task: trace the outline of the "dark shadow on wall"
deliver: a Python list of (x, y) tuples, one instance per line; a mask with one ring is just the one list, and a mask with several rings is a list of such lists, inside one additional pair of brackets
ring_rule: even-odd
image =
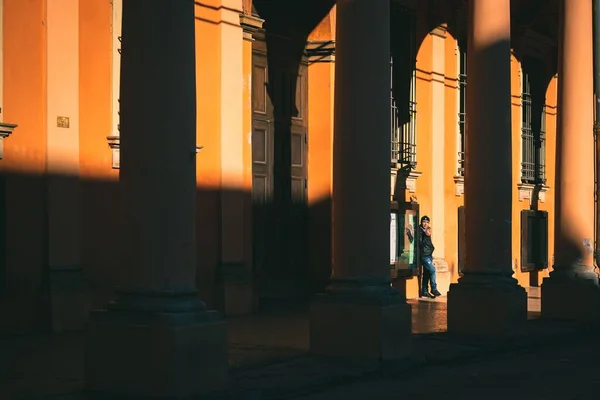
[[(123, 283), (128, 267), (120, 262), (121, 241), (120, 228), (122, 221), (119, 203), (119, 184), (116, 180), (76, 179), (69, 177), (5, 173), (0, 175), (0, 247), (0, 333), (23, 333), (35, 331), (51, 331), (53, 314), (58, 310), (56, 303), (63, 293), (71, 293), (82, 288), (86, 298), (90, 300), (89, 307), (93, 309), (104, 308), (113, 297), (113, 289)], [(223, 197), (240, 196), (244, 199), (245, 221), (254, 207), (250, 193), (243, 190), (205, 188), (199, 187), (196, 194), (196, 235), (197, 257), (196, 278), (200, 296), (210, 308), (225, 311), (225, 286), (229, 278), (220, 268), (221, 230), (221, 202)], [(80, 228), (81, 271), (63, 272), (53, 272), (49, 263), (50, 231), (48, 225), (48, 204), (47, 197), (49, 180), (69, 182), (73, 188), (79, 186), (81, 199)], [(330, 253), (330, 198), (306, 208), (309, 225), (323, 228), (310, 237), (307, 259), (312, 261), (304, 265), (309, 295), (322, 289), (331, 274)], [(247, 223), (240, 223), (244, 228), (245, 240), (252, 241)], [(273, 203), (259, 205), (266, 213), (272, 213)], [(251, 286), (256, 278), (250, 273), (246, 282)], [(251, 253), (246, 253), (247, 263), (252, 266)], [(61, 232), (55, 228), (51, 232)], [(274, 252), (279, 249), (270, 247)]]

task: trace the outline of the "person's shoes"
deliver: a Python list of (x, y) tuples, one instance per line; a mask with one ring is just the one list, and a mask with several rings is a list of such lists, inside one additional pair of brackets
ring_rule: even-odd
[(422, 292), (420, 293), (420, 297), (429, 298), (434, 298), (436, 297), (430, 294), (430, 293), (426, 291), (427, 292)]
[(437, 290), (433, 290), (431, 293), (433, 294), (433, 297), (438, 297), (443, 295), (436, 289)]

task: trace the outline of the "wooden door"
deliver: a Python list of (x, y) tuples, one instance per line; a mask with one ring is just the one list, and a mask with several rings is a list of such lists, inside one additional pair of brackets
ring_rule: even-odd
[(257, 34), (253, 47), (252, 101), (253, 106), (252, 161), (253, 235), (254, 269), (258, 278), (259, 297), (279, 298), (293, 296), (294, 289), (301, 287), (308, 274), (306, 251), (307, 241), (307, 113), (308, 84), (306, 63), (302, 63), (298, 69), (289, 69), (289, 64), (273, 58), (278, 56), (268, 55), (264, 36)]
[(254, 48), (253, 57), (252, 84), (252, 104), (253, 114), (251, 143), (252, 149), (252, 188), (253, 210), (253, 261), (254, 269), (260, 273), (266, 271), (268, 263), (269, 232), (271, 223), (271, 213), (273, 198), (273, 167), (274, 155), (273, 138), (274, 124), (273, 106), (268, 92), (269, 74), (266, 50), (259, 42), (259, 46)]
[(293, 274), (298, 284), (307, 283), (308, 276), (307, 237), (308, 232), (307, 215), (307, 199), (308, 187), (307, 164), (308, 148), (307, 125), (307, 102), (308, 96), (307, 85), (308, 81), (307, 76), (308, 69), (306, 64), (301, 64), (297, 73), (290, 74), (290, 89), (295, 89), (294, 101), (292, 101), (290, 138), (291, 156), (291, 199), (289, 209), (289, 224), (288, 245), (289, 269)]

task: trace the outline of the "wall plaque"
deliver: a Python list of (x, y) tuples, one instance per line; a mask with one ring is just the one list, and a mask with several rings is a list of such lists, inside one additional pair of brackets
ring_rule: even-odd
[(60, 116), (58, 117), (57, 118), (57, 127), (62, 128), (69, 128), (70, 126), (70, 121), (69, 117), (64, 117)]

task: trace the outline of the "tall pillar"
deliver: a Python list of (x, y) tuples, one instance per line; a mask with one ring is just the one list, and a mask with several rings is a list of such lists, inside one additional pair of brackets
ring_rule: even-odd
[(555, 215), (555, 259), (552, 271), (542, 284), (542, 316), (552, 318), (577, 319), (600, 319), (600, 286), (593, 266), (594, 202), (593, 83), (592, 14), (592, 2), (584, 0), (561, 1), (558, 71), (558, 106)]
[(121, 144), (120, 186), (122, 195), (122, 268), (127, 270), (126, 281), (106, 310), (93, 313), (87, 332), (85, 376), (87, 389), (118, 395), (130, 395), (146, 397), (181, 397), (204, 394), (222, 389), (227, 377), (227, 347), (225, 323), (215, 311), (207, 311), (198, 296), (195, 284), (195, 151), (196, 121), (195, 39), (194, 2), (185, 0), (123, 0), (122, 54), (120, 99), (121, 109)]
[(390, 149), (389, 132), (391, 128), (389, 86), (390, 24), (389, 0), (338, 0), (337, 5), (334, 126), (333, 163), (333, 276), (325, 294), (318, 296), (311, 305), (310, 322), (310, 340), (312, 353), (321, 355), (381, 359), (393, 359), (405, 356), (410, 349), (411, 310), (397, 290), (390, 286), (389, 253), (390, 207), (389, 165)]
[(525, 291), (512, 276), (511, 249), (511, 223), (512, 185), (511, 162), (510, 23), (510, 0), (471, 0), (469, 6), (467, 117), (465, 188), (466, 260), (463, 278), (451, 285), (448, 295), (448, 331), (473, 334), (507, 334), (519, 328), (527, 319), (527, 297)]

